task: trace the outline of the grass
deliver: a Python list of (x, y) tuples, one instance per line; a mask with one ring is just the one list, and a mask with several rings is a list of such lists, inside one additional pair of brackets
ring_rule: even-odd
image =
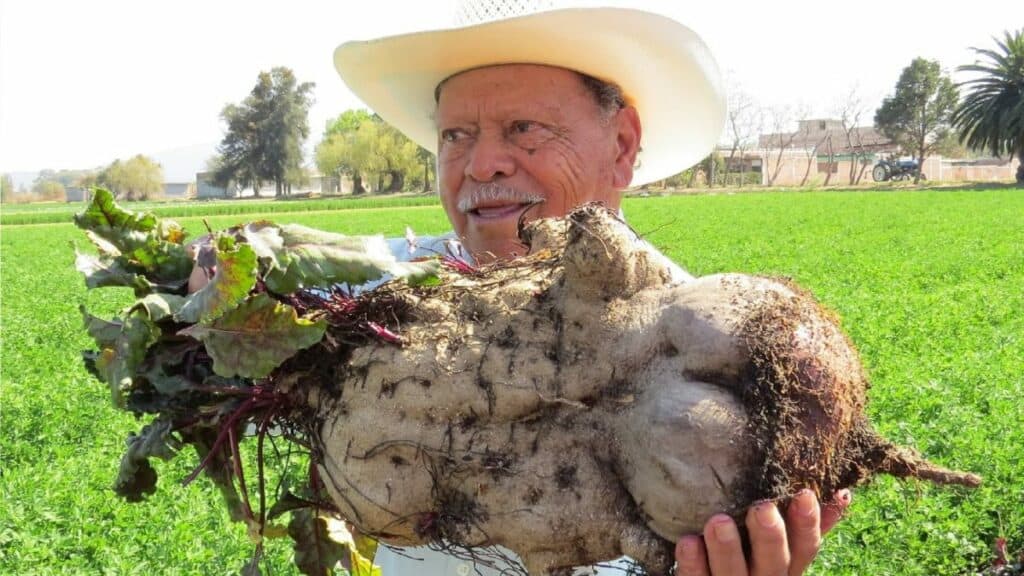
[[(1012, 551), (1024, 547), (1024, 425), (1024, 191), (969, 191), (806, 193), (672, 197), (627, 200), (624, 209), (633, 227), (697, 275), (729, 270), (792, 277), (840, 315), (851, 338), (858, 345), (873, 381), (869, 415), (890, 440), (913, 445), (940, 464), (981, 473), (986, 483), (976, 492), (882, 479), (856, 492), (850, 515), (827, 537), (814, 574), (959, 574), (972, 572), (989, 561), (992, 541), (998, 536), (1007, 537)], [(73, 266), (68, 240), (85, 241), (71, 225), (5, 226), (0, 237), (2, 315), (0, 475), (0, 573), (234, 574), (253, 551), (241, 526), (230, 524), (214, 490), (203, 480), (183, 489), (176, 483), (191, 470), (191, 456), (156, 465), (162, 476), (157, 494), (144, 504), (125, 504), (109, 490), (125, 436), (142, 424), (110, 407), (106, 386), (91, 380), (79, 362), (79, 351), (91, 345), (80, 326), (78, 303), (111, 313), (128, 300), (87, 293)], [(401, 234), (407, 224), (421, 234), (441, 233), (448, 224), (437, 206), (382, 210), (282, 212), (272, 218), (341, 232)], [(269, 556), (274, 574), (291, 573), (288, 545), (273, 541)], [(253, 217), (221, 214), (206, 219), (219, 228)], [(181, 221), (195, 233), (203, 229), (198, 217)]]
[[(263, 215), (296, 212), (313, 212), (355, 209), (373, 209), (439, 205), (438, 196), (417, 194), (394, 197), (384, 196), (286, 200), (260, 199), (201, 201), (183, 202), (140, 202), (127, 204), (134, 211), (150, 211), (161, 217), (183, 218), (216, 215), (249, 215), (251, 220)], [(5, 225), (60, 223), (70, 222), (71, 215), (83, 209), (83, 203), (40, 203), (36, 204), (4, 205), (0, 218), (0, 224)]]

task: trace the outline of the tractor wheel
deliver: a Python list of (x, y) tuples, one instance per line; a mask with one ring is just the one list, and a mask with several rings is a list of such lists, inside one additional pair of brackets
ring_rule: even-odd
[(884, 165), (879, 164), (874, 167), (872, 171), (872, 177), (875, 182), (881, 182), (885, 181), (889, 179), (889, 172)]

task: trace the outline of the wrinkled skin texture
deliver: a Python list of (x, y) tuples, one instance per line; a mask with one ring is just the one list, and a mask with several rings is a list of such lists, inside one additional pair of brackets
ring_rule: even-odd
[(399, 546), (441, 542), (464, 547), (503, 545), (519, 554), (529, 572), (538, 574), (630, 555), (651, 573), (668, 573), (673, 561), (673, 544), (684, 534), (699, 532), (707, 519), (722, 510), (738, 515), (758, 499), (786, 497), (806, 487), (824, 495), (865, 480), (876, 470), (970, 484), (875, 437), (862, 419), (867, 384), (856, 352), (829, 315), (800, 290), (768, 279), (726, 273), (673, 285), (663, 256), (636, 241), (632, 232), (605, 209), (589, 206), (572, 213), (567, 220), (538, 222), (526, 230), (533, 255), (478, 277), (451, 277), (444, 287), (415, 291), (396, 287), (414, 306), (413, 318), (401, 323), (404, 347), (374, 345), (355, 349), (335, 388), (311, 393), (309, 401), (318, 410), (317, 453), (327, 490), (343, 515), (364, 531)]
[(525, 254), (525, 247), (518, 241), (517, 226), (521, 216), (530, 219), (565, 216), (573, 208), (595, 200), (617, 210), (623, 190), (630, 184), (641, 138), (641, 127), (637, 110), (628, 105), (612, 115), (602, 111), (575, 72), (550, 66), (515, 64), (472, 69), (449, 78), (440, 86), (437, 110), (439, 186), (442, 204), (457, 236), (479, 263)]

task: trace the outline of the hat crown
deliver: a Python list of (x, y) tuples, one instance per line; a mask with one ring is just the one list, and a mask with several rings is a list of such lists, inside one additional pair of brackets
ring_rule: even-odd
[(553, 9), (555, 8), (553, 0), (460, 0), (457, 4), (454, 11), (454, 24), (459, 27), (470, 26), (514, 17), (523, 16)]

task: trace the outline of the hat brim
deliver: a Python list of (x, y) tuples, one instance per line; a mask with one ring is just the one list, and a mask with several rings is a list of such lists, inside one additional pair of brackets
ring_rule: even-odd
[(556, 66), (575, 70), (621, 86), (628, 103), (637, 107), (643, 128), (641, 157), (632, 182), (634, 186), (658, 180), (683, 171), (711, 152), (720, 135), (725, 120), (725, 99), (718, 67), (703, 41), (690, 29), (670, 18), (638, 10), (618, 8), (584, 8), (548, 11), (465, 27), (413, 33), (366, 41), (347, 42), (335, 49), (335, 66), (348, 88), (378, 115), (423, 147), (436, 153), (437, 135), (433, 117), (436, 105), (434, 97), (437, 84), (459, 72), (490, 65), (528, 63)]

